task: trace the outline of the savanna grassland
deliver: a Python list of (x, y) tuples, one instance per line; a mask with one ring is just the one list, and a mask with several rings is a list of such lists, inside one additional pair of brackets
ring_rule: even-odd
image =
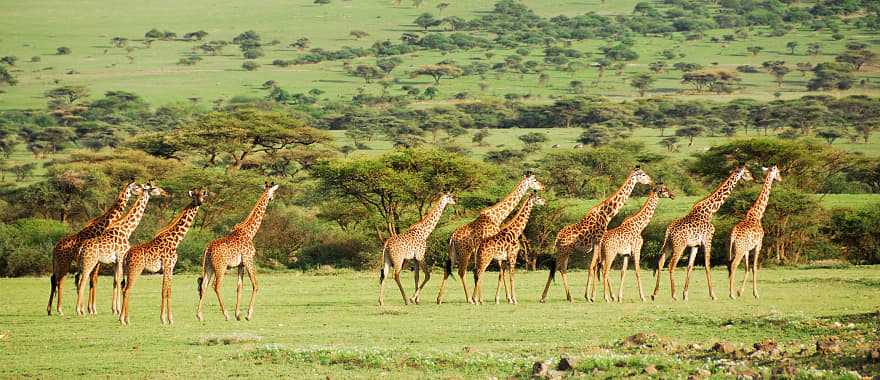
[[(73, 317), (69, 286), (65, 317), (43, 315), (46, 278), (3, 279), (0, 294), (7, 304), (0, 314), (0, 346), (4, 350), (1, 377), (174, 377), (279, 376), (305, 378), (376, 378), (380, 377), (441, 378), (530, 377), (533, 363), (547, 360), (553, 369), (561, 356), (577, 360), (574, 369), (559, 374), (608, 378), (626, 376), (659, 377), (733, 377), (739, 374), (762, 376), (787, 373), (800, 378), (854, 378), (854, 372), (877, 375), (878, 367), (865, 356), (877, 347), (877, 295), (880, 273), (876, 267), (766, 269), (759, 272), (761, 299), (755, 300), (748, 289), (741, 300), (728, 300), (725, 271), (716, 269), (713, 278), (721, 299), (710, 302), (701, 270), (695, 273), (690, 302), (671, 302), (665, 272), (658, 301), (639, 302), (633, 274), (628, 274), (623, 304), (586, 303), (579, 296), (574, 304), (565, 303), (560, 283), (553, 286), (547, 305), (536, 302), (547, 271), (516, 273), (520, 305), (493, 305), (490, 290), (488, 304), (479, 307), (464, 303), (460, 288), (453, 282), (444, 305), (433, 304), (440, 273), (436, 271), (425, 291), (422, 305), (403, 306), (392, 282), (385, 307), (376, 307), (376, 273), (337, 271), (263, 274), (254, 321), (223, 321), (213, 294), (209, 294), (205, 323), (197, 322), (193, 314), (197, 300), (194, 275), (175, 276), (173, 297), (175, 325), (163, 328), (158, 321), (159, 276), (144, 277), (134, 292), (130, 327), (121, 327), (109, 311), (110, 283), (102, 279), (98, 293), (98, 316), (90, 318)], [(816, 353), (816, 341), (831, 336), (840, 338), (840, 352), (829, 354)], [(770, 339), (778, 344), (778, 352), (756, 350), (752, 345)], [(572, 272), (575, 294), (581, 294), (586, 272)], [(226, 281), (223, 292), (228, 308), (233, 298), (235, 281)], [(711, 348), (718, 342), (730, 342), (736, 351), (723, 354)], [(642, 283), (650, 293), (654, 279), (646, 270)], [(411, 277), (407, 273), (404, 283), (410, 291)]]

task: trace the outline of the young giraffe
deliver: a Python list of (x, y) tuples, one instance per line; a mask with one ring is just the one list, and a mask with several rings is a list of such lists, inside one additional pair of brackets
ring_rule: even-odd
[[(92, 220), (78, 233), (63, 238), (57, 242), (53, 250), (53, 270), (50, 280), (50, 294), (46, 314), (51, 315), (51, 308), (54, 296), (58, 292), (56, 310), (59, 315), (63, 315), (61, 296), (64, 278), (68, 273), (80, 245), (82, 241), (98, 236), (111, 224), (124, 215), (124, 211), (133, 191), (139, 187), (133, 182), (125, 185), (118, 194), (112, 206), (102, 215)], [(91, 290), (96, 286), (97, 278), (97, 270), (90, 280)]]
[[(499, 288), (504, 285), (507, 295), (507, 302), (517, 304), (514, 276), (515, 266), (519, 250), (519, 237), (522, 235), (534, 206), (545, 205), (545, 200), (532, 192), (514, 217), (500, 229), (499, 233), (482, 240), (477, 251), (475, 262), (474, 275), (476, 282), (473, 293), (473, 303), (483, 304), (482, 285), (483, 275), (492, 260), (497, 261), (499, 268), (499, 280), (494, 302), (499, 303)], [(509, 273), (509, 293), (507, 285), (504, 281), (504, 273), (506, 269)], [(505, 261), (508, 267), (503, 266)]]
[[(691, 211), (685, 216), (670, 223), (667, 228), (661, 248), (661, 253), (655, 273), (656, 283), (652, 296), (652, 300), (656, 298), (659, 291), (661, 273), (665, 263), (667, 251), (671, 250), (672, 254), (669, 264), (669, 273), (672, 298), (676, 301), (674, 271), (676, 266), (686, 248), (691, 247), (683, 293), (683, 299), (688, 301), (688, 289), (695, 259), (701, 245), (704, 250), (706, 275), (711, 299), (717, 299), (712, 285), (710, 268), (711, 254), (711, 245), (715, 230), (711, 219), (731, 193), (735, 186), (741, 179), (752, 180), (752, 175), (744, 165), (739, 165), (731, 173), (719, 186), (714, 192), (694, 205)], [(672, 245), (667, 247), (668, 241)]]
[[(384, 305), (384, 287), (389, 271), (393, 269), (393, 275), (406, 305), (411, 301), (418, 304), (420, 300), (420, 292), (430, 277), (430, 270), (423, 259), (427, 248), (427, 239), (438, 223), (446, 206), (456, 203), (451, 194), (443, 194), (435, 207), (418, 222), (414, 224), (404, 233), (390, 237), (384, 244), (382, 253), (383, 261), (383, 267), (380, 271), (380, 283), (379, 306)], [(400, 280), (400, 274), (405, 260), (415, 260), (415, 280), (416, 288), (413, 297), (408, 300)], [(419, 285), (419, 272), (421, 268), (425, 273), (425, 280)]]
[[(756, 283), (758, 264), (758, 257), (761, 250), (764, 231), (761, 222), (768, 203), (773, 181), (783, 181), (778, 168), (775, 164), (770, 168), (762, 168), (765, 174), (762, 190), (755, 202), (742, 221), (735, 225), (731, 232), (729, 251), (729, 258), (730, 262), (729, 268), (729, 298), (734, 299), (742, 294), (749, 273), (749, 257), (750, 251), (754, 250), (752, 274), (753, 296), (759, 299)], [(745, 257), (745, 275), (741, 285), (735, 296), (734, 294), (735, 272), (740, 262)]]
[(646, 301), (640, 277), (640, 253), (643, 242), (642, 233), (653, 217), (660, 198), (667, 198), (674, 199), (674, 194), (667, 189), (665, 185), (659, 183), (648, 195), (645, 203), (637, 213), (624, 220), (619, 226), (606, 232), (600, 240), (600, 249), (602, 265), (603, 293), (606, 302), (611, 301), (610, 295), (614, 293), (608, 276), (611, 266), (617, 255), (623, 256), (623, 261), (621, 269), (620, 284), (618, 291), (617, 301), (622, 302), (624, 281), (630, 255), (634, 258), (634, 269), (641, 301)]
[[(108, 226), (106, 230), (98, 236), (84, 241), (80, 244), (76, 256), (81, 273), (77, 282), (77, 291), (76, 310), (78, 315), (84, 315), (83, 302), (85, 283), (98, 269), (98, 264), (116, 264), (114, 277), (111, 308), (114, 314), (118, 314), (120, 303), (120, 283), (122, 276), (122, 260), (129, 247), (129, 238), (141, 221), (148, 203), (151, 196), (157, 196), (166, 194), (161, 188), (155, 187), (148, 183), (135, 190), (138, 196), (136, 201), (123, 218)], [(91, 316), (96, 314), (95, 300), (93, 287), (88, 305), (88, 312)]]
[[(566, 226), (559, 231), (557, 235), (555, 245), (557, 256), (554, 264), (551, 264), (550, 273), (541, 297), (540, 302), (546, 302), (548, 292), (556, 271), (560, 271), (563, 281), (567, 301), (572, 302), (571, 294), (568, 282), (567, 267), (570, 256), (576, 252), (593, 253), (589, 269), (585, 297), (590, 303), (594, 299), (597, 283), (594, 278), (597, 274), (598, 256), (596, 247), (609, 222), (620, 210), (628, 198), (637, 183), (650, 184), (652, 179), (637, 166), (629, 174), (623, 185), (607, 199), (591, 208), (584, 217), (578, 223)], [(593, 291), (590, 296), (590, 285), (592, 281)]]
[(155, 273), (162, 269), (163, 278), (160, 309), (161, 307), (160, 318), (163, 324), (173, 324), (173, 319), (171, 307), (171, 284), (174, 268), (177, 261), (177, 247), (183, 239), (191, 226), (200, 207), (204, 202), (207, 193), (206, 189), (189, 190), (191, 201), (182, 211), (179, 215), (155, 235), (151, 241), (131, 247), (124, 261), (127, 278), (123, 286), (123, 302), (119, 320), (124, 325), (128, 325), (129, 321), (128, 307), (131, 296), (131, 291), (136, 281), (145, 269), (150, 272)]
[(263, 191), (256, 204), (248, 216), (231, 231), (228, 235), (215, 240), (208, 244), (204, 253), (202, 263), (202, 276), (197, 279), (199, 298), (197, 310), (197, 317), (199, 321), (204, 320), (202, 310), (205, 294), (205, 290), (213, 273), (214, 281), (213, 287), (225, 320), (229, 319), (220, 294), (221, 281), (228, 267), (238, 267), (238, 278), (235, 309), (235, 318), (241, 321), (240, 304), (244, 273), (247, 272), (252, 286), (252, 293), (246, 317), (247, 321), (252, 318), (256, 294), (258, 290), (254, 260), (256, 253), (253, 241), (254, 237), (259, 229), (269, 203), (279, 186), (274, 183), (266, 183)]
[(519, 204), (523, 196), (530, 190), (544, 190), (543, 186), (532, 173), (527, 173), (506, 197), (494, 205), (481, 211), (477, 219), (456, 229), (450, 238), (448, 246), (448, 256), (444, 268), (444, 276), (441, 282), (436, 303), (441, 304), (443, 300), (445, 284), (452, 271), (453, 263), (457, 267), (459, 276), (467, 301), (472, 303), (472, 299), (469, 295), (464, 276), (467, 270), (471, 257), (475, 252), (481, 240), (498, 233), (501, 224)]

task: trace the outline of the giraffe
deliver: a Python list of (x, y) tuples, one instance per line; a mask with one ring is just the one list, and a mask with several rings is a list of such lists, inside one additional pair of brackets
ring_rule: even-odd
[[(111, 310), (117, 315), (119, 311), (120, 293), (119, 285), (122, 275), (122, 259), (129, 247), (129, 238), (141, 221), (148, 203), (151, 196), (166, 195), (165, 191), (148, 183), (135, 190), (138, 198), (123, 218), (116, 221), (107, 227), (105, 231), (96, 237), (83, 241), (78, 248), (76, 256), (81, 273), (77, 282), (77, 297), (76, 306), (77, 314), (84, 315), (83, 304), (85, 281), (98, 271), (98, 264), (116, 264), (114, 278)], [(93, 316), (97, 313), (95, 305), (94, 288), (91, 289), (88, 304), (88, 313)]]
[(159, 231), (151, 241), (134, 246), (130, 248), (124, 259), (124, 265), (127, 277), (123, 285), (123, 301), (119, 319), (123, 325), (128, 325), (129, 321), (128, 305), (131, 297), (131, 291), (136, 281), (145, 269), (150, 272), (155, 273), (162, 269), (163, 277), (160, 308), (160, 318), (163, 324), (173, 324), (173, 319), (171, 307), (171, 284), (174, 268), (177, 261), (177, 247), (186, 235), (194, 220), (200, 206), (204, 203), (207, 193), (207, 189), (195, 189), (188, 191), (191, 201), (181, 212), (177, 217)]
[[(687, 215), (670, 223), (667, 227), (664, 239), (661, 248), (661, 253), (655, 273), (656, 281), (655, 287), (651, 297), (655, 300), (659, 290), (661, 273), (666, 259), (667, 250), (671, 250), (672, 254), (669, 264), (669, 273), (672, 297), (676, 301), (675, 289), (674, 270), (685, 249), (691, 247), (683, 293), (683, 300), (688, 301), (688, 289), (695, 259), (701, 245), (704, 249), (705, 269), (711, 300), (716, 298), (712, 284), (710, 268), (711, 252), (711, 244), (715, 229), (711, 221), (713, 216), (723, 204), (741, 178), (749, 181), (753, 179), (751, 174), (745, 166), (740, 163), (718, 187), (714, 192), (695, 204)], [(667, 242), (672, 244), (667, 247)]]
[(613, 293), (608, 275), (612, 264), (617, 255), (623, 256), (623, 260), (617, 299), (618, 303), (622, 301), (624, 281), (628, 264), (629, 256), (633, 257), (638, 288), (641, 301), (646, 301), (640, 277), (640, 253), (643, 242), (642, 233), (653, 217), (660, 198), (667, 198), (674, 199), (674, 194), (662, 183), (657, 185), (649, 193), (645, 203), (637, 213), (627, 218), (617, 227), (606, 231), (600, 241), (600, 251), (602, 264), (603, 292), (606, 302), (611, 300), (609, 296)]
[[(734, 226), (731, 232), (729, 251), (729, 298), (734, 299), (742, 294), (749, 273), (749, 257), (750, 251), (754, 250), (752, 274), (753, 296), (759, 299), (756, 283), (758, 264), (758, 257), (761, 250), (764, 231), (761, 222), (768, 203), (773, 181), (783, 181), (778, 168), (775, 164), (770, 168), (763, 167), (762, 169), (765, 175), (762, 190), (752, 207), (748, 211), (744, 219)], [(740, 261), (745, 257), (745, 276), (735, 296), (734, 291), (735, 273)]]
[(441, 282), (436, 303), (441, 304), (443, 300), (445, 285), (448, 278), (451, 274), (453, 263), (458, 268), (458, 272), (466, 300), (472, 302), (464, 277), (471, 257), (475, 252), (481, 240), (498, 233), (501, 224), (519, 204), (523, 196), (530, 190), (543, 190), (544, 186), (536, 178), (533, 174), (527, 173), (518, 183), (510, 194), (494, 205), (483, 210), (475, 220), (456, 229), (451, 236), (448, 245), (448, 256), (444, 266), (444, 276)]
[[(558, 232), (555, 243), (557, 254), (555, 263), (551, 264), (550, 273), (541, 297), (540, 302), (546, 302), (548, 291), (556, 271), (560, 271), (563, 281), (567, 300), (572, 303), (572, 298), (568, 282), (567, 267), (570, 256), (576, 252), (593, 253), (588, 273), (587, 285), (584, 298), (592, 302), (595, 295), (597, 270), (598, 261), (597, 246), (610, 221), (619, 211), (629, 197), (636, 184), (651, 184), (651, 178), (637, 165), (628, 175), (623, 185), (614, 193), (602, 202), (592, 207), (578, 223), (566, 226)], [(590, 296), (590, 282), (593, 283), (593, 292)]]
[(204, 253), (202, 261), (202, 276), (197, 279), (199, 298), (199, 303), (197, 309), (197, 317), (199, 321), (204, 320), (202, 311), (203, 303), (206, 294), (204, 290), (207, 286), (213, 273), (214, 281), (213, 285), (222, 313), (227, 321), (229, 318), (220, 295), (221, 281), (228, 267), (238, 267), (238, 278), (235, 309), (236, 320), (241, 320), (240, 303), (244, 273), (247, 272), (252, 286), (252, 293), (247, 314), (245, 318), (251, 321), (256, 295), (258, 288), (254, 260), (256, 253), (253, 241), (254, 237), (259, 229), (269, 203), (278, 187), (274, 182), (270, 184), (267, 182), (262, 193), (250, 214), (227, 235), (209, 243)]
[[(50, 294), (47, 309), (47, 314), (52, 315), (51, 308), (54, 296), (58, 292), (56, 310), (59, 315), (63, 315), (61, 295), (64, 277), (68, 274), (71, 263), (82, 241), (95, 237), (104, 231), (108, 226), (123, 216), (126, 207), (132, 194), (138, 187), (135, 182), (125, 184), (119, 192), (112, 206), (101, 215), (92, 220), (81, 230), (77, 233), (63, 238), (57, 242), (53, 250), (53, 270), (50, 280)], [(90, 284), (93, 289), (96, 284), (97, 276), (92, 277)]]
[[(393, 275), (406, 305), (410, 302), (419, 303), (421, 290), (430, 278), (430, 271), (424, 260), (427, 247), (427, 239), (438, 223), (446, 206), (456, 203), (451, 194), (443, 194), (435, 207), (418, 222), (414, 224), (404, 233), (390, 237), (384, 244), (382, 253), (383, 261), (383, 267), (380, 271), (380, 282), (379, 305), (384, 305), (384, 287), (389, 271), (393, 269)], [(415, 260), (415, 283), (416, 287), (414, 295), (408, 300), (400, 280), (400, 274), (405, 260)], [(419, 273), (420, 267), (425, 273), (425, 280), (419, 285)]]
[[(499, 278), (495, 298), (496, 305), (499, 301), (499, 292), (501, 285), (505, 287), (508, 303), (517, 304), (514, 278), (515, 266), (519, 249), (519, 237), (522, 235), (534, 206), (540, 206), (545, 204), (545, 200), (533, 192), (529, 196), (515, 216), (501, 228), (498, 233), (481, 241), (475, 259), (474, 277), (476, 282), (473, 293), (473, 303), (482, 305), (482, 285), (483, 276), (489, 264), (493, 260), (497, 261), (499, 268)], [(504, 281), (504, 271), (509, 272), (509, 293), (507, 289), (507, 285)], [(507, 264), (506, 269), (503, 262)]]

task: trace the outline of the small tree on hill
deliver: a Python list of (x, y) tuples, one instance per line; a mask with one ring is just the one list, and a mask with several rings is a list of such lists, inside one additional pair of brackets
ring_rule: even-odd
[(68, 55), (72, 52), (70, 48), (62, 46), (63, 47), (58, 47), (56, 50), (56, 54), (59, 55)]
[(359, 30), (353, 30), (348, 34), (358, 40), (365, 37), (369, 36), (369, 33)]
[(746, 50), (752, 54), (754, 56), (758, 55), (760, 52), (764, 50), (764, 48), (760, 46), (748, 46)]
[(691, 125), (680, 128), (674, 132), (676, 136), (688, 138), (688, 146), (692, 146), (694, 138), (701, 135), (705, 132), (705, 128), (701, 125), (697, 124), (695, 125)]
[(639, 74), (632, 78), (630, 82), (630, 85), (637, 90), (642, 98), (647, 91), (651, 88), (656, 79), (649, 74), (643, 73), (644, 74)]
[(428, 28), (440, 25), (442, 21), (435, 18), (429, 13), (423, 13), (415, 19), (414, 24), (422, 28), (427, 32)]
[(799, 46), (799, 43), (795, 41), (791, 41), (786, 44), (786, 48), (789, 49), (791, 55), (794, 55), (795, 53), (796, 48)]
[(412, 76), (419, 76), (424, 75), (431, 76), (434, 80), (435, 84), (439, 84), (442, 77), (457, 77), (463, 75), (463, 70), (455, 65), (447, 64), (440, 64), (436, 65), (424, 65), (412, 72)]

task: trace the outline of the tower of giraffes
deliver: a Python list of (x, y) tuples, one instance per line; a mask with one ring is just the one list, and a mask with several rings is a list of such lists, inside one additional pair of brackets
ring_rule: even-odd
[(740, 180), (752, 180), (752, 175), (744, 165), (736, 166), (725, 180), (708, 196), (695, 204), (687, 215), (670, 223), (667, 227), (664, 239), (661, 248), (661, 254), (655, 274), (656, 282), (652, 296), (654, 300), (659, 292), (660, 282), (660, 274), (663, 269), (668, 250), (673, 253), (669, 262), (669, 275), (672, 298), (676, 301), (674, 271), (678, 262), (687, 247), (691, 247), (683, 293), (683, 300), (688, 300), (688, 289), (695, 259), (700, 247), (704, 249), (705, 270), (710, 296), (714, 300), (716, 298), (712, 283), (710, 267), (712, 240), (714, 236), (715, 229), (711, 221), (714, 215), (724, 203)]
[[(744, 219), (734, 226), (731, 232), (728, 256), (729, 264), (729, 297), (733, 299), (741, 295), (750, 271), (749, 264), (749, 255), (753, 250), (753, 265), (751, 269), (753, 290), (753, 297), (759, 298), (756, 282), (757, 281), (758, 259), (762, 247), (764, 232), (762, 225), (762, 219), (768, 203), (773, 182), (782, 180), (778, 167), (775, 165), (770, 168), (763, 168), (764, 174), (762, 189), (753, 205), (748, 211)], [(745, 274), (741, 286), (734, 296), (735, 273), (740, 262), (744, 258), (745, 260)]]

